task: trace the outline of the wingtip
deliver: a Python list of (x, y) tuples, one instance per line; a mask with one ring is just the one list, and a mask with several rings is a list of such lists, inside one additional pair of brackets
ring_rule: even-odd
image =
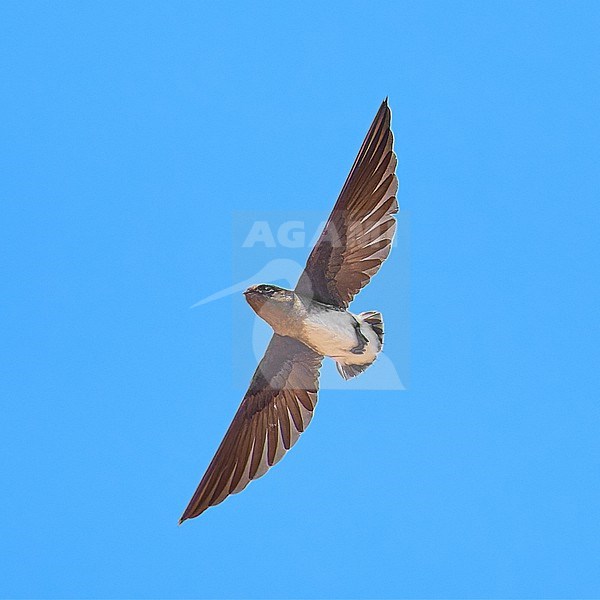
[(210, 507), (209, 505), (203, 508), (199, 509), (197, 506), (194, 510), (186, 509), (178, 521), (178, 525), (180, 525), (186, 521), (198, 517)]
[(389, 96), (386, 96), (383, 101), (380, 107), (380, 113), (386, 113), (391, 114), (391, 110), (389, 104)]

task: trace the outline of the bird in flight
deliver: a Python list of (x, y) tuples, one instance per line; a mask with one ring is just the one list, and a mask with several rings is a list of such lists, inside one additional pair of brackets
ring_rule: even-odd
[(312, 251), (294, 291), (267, 284), (250, 286), (244, 293), (252, 309), (273, 328), (274, 333), (240, 406), (216, 453), (179, 522), (198, 516), (208, 508), (243, 490), (252, 480), (261, 477), (293, 446), (312, 418), (317, 400), (319, 372), (323, 358), (327, 356), (333, 359), (341, 376), (346, 379), (359, 375), (374, 362), (383, 345), (383, 322), (381, 314), (375, 311), (352, 314), (348, 308), (355, 295), (369, 282), (389, 254), (396, 226), (398, 180), (395, 173), (397, 161), (394, 151), (390, 109), (386, 98), (380, 107), (361, 147), (323, 231)]

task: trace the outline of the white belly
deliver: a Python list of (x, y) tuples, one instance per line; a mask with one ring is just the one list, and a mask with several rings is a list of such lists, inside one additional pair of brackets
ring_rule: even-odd
[[(320, 354), (330, 357), (338, 361), (354, 364), (368, 364), (372, 362), (381, 348), (378, 337), (369, 324), (363, 321), (360, 316), (353, 315), (346, 311), (315, 311), (310, 313), (304, 322), (301, 340)], [(355, 328), (355, 320), (359, 322), (361, 332), (369, 340), (363, 354), (354, 354), (350, 350), (360, 345)]]

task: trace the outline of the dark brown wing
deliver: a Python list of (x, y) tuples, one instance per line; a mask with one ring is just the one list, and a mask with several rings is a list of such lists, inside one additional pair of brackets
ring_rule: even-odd
[(357, 293), (367, 284), (389, 254), (396, 225), (394, 214), (399, 210), (395, 195), (398, 187), (395, 171), (397, 160), (393, 148), (393, 136), (391, 130), (391, 113), (386, 99), (382, 104), (368, 132), (323, 232), (309, 256), (306, 267), (297, 284), (296, 292), (324, 303), (346, 308)]
[(221, 503), (228, 495), (242, 491), (251, 480), (260, 477), (284, 455), (305, 429), (310, 421), (317, 401), (318, 379), (322, 358), (299, 341), (275, 334), (272, 339), (254, 375), (249, 388), (224, 438), (179, 522), (198, 516), (209, 507)]

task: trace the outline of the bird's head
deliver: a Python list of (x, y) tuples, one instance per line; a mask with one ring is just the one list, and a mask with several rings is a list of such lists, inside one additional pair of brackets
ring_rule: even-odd
[(295, 296), (294, 292), (271, 284), (260, 284), (251, 286), (244, 292), (246, 300), (257, 314), (272, 326), (282, 319), (286, 317), (294, 304)]

